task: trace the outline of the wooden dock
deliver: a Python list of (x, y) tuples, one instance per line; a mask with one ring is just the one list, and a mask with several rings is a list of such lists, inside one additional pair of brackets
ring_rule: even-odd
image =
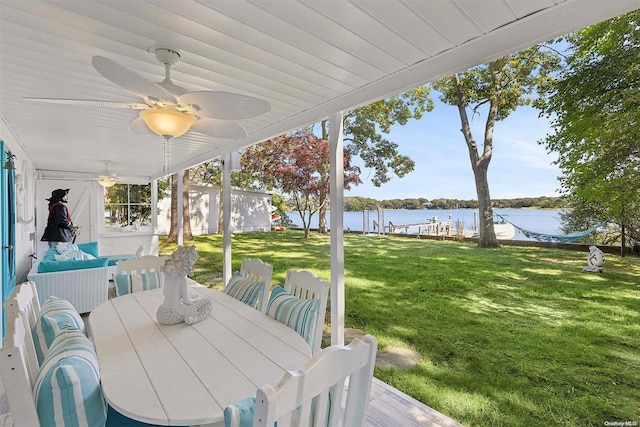
[(420, 235), (443, 236), (451, 236), (455, 234), (455, 230), (453, 228), (450, 219), (449, 221), (431, 222), (404, 224), (397, 225), (389, 221), (389, 226), (384, 228), (391, 234), (397, 234), (402, 233), (407, 234), (411, 230), (417, 229), (417, 234)]

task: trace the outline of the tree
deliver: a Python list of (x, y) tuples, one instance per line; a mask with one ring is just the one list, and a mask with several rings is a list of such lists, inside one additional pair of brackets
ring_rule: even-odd
[(218, 188), (218, 219), (217, 234), (221, 235), (223, 232), (223, 207), (222, 184), (222, 175), (223, 163), (222, 158), (218, 157), (206, 162), (205, 162), (190, 169), (192, 178), (192, 181), (216, 185)]
[[(488, 169), (493, 153), (494, 129), (496, 122), (505, 119), (519, 106), (530, 104), (533, 100), (532, 95), (539, 86), (546, 84), (551, 77), (549, 73), (557, 69), (559, 58), (554, 51), (538, 46), (534, 47), (497, 59), (487, 64), (481, 65), (433, 83), (433, 87), (441, 93), (440, 98), (443, 102), (457, 107), (461, 123), (461, 131), (468, 149), (472, 169), (474, 173), (479, 212), (479, 247), (499, 247), (493, 225), (493, 213), (488, 180)], [(482, 145), (478, 144), (472, 133), (469, 115), (480, 115), (482, 109), (486, 109), (486, 117)]]
[[(190, 223), (189, 198), (189, 185), (190, 181), (189, 176), (189, 170), (184, 170), (182, 186), (183, 196), (183, 240), (188, 241), (194, 240), (193, 239)], [(171, 217), (170, 230), (166, 240), (167, 243), (177, 243), (177, 212), (178, 208), (177, 189), (177, 173), (170, 176), (171, 186)]]
[(287, 214), (290, 210), (287, 204), (287, 200), (285, 196), (278, 194), (272, 194), (272, 206), (276, 208), (272, 214), (280, 217), (279, 219), (272, 221), (273, 226), (292, 227), (296, 225), (291, 220)]
[[(568, 35), (564, 40), (569, 43), (564, 67), (555, 81), (546, 88), (545, 97), (540, 102), (543, 113), (552, 118), (553, 134), (540, 141), (548, 150), (559, 154), (557, 162), (562, 172), (560, 180), (563, 193), (569, 196), (572, 211), (563, 218), (568, 232), (587, 228), (605, 219), (613, 220), (634, 234), (640, 229), (640, 111), (640, 11), (637, 10)], [(635, 235), (634, 239), (640, 242), (640, 236)]]
[[(310, 234), (310, 219), (328, 199), (321, 196), (328, 194), (330, 183), (325, 169), (329, 161), (329, 144), (327, 140), (317, 138), (308, 130), (299, 130), (293, 134), (280, 136), (249, 148), (242, 154), (242, 168), (252, 172), (255, 179), (266, 185), (268, 189), (277, 189), (289, 195), (292, 209), (298, 212), (302, 220), (306, 239)], [(344, 152), (344, 186), (348, 189), (350, 185), (359, 183), (359, 168), (351, 166), (349, 153)]]
[[(415, 162), (407, 156), (399, 154), (398, 144), (383, 137), (382, 134), (389, 134), (394, 125), (404, 125), (411, 119), (420, 119), (423, 113), (433, 109), (433, 103), (430, 97), (430, 88), (426, 86), (421, 86), (396, 96), (384, 99), (356, 109), (344, 115), (343, 121), (344, 135), (344, 149), (352, 158), (361, 157), (365, 168), (373, 169), (372, 183), (377, 187), (391, 180), (394, 175), (400, 178), (414, 170)], [(326, 212), (328, 205), (323, 199), (330, 197), (328, 192), (320, 195), (321, 201), (319, 211), (319, 232), (326, 232)], [(328, 124), (326, 120), (320, 123), (322, 140), (328, 140)], [(323, 169), (322, 179), (328, 178), (329, 170), (328, 160)], [(321, 188), (329, 188), (327, 185)]]

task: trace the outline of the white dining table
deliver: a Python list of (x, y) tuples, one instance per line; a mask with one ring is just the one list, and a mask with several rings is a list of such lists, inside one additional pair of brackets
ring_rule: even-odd
[(112, 299), (96, 307), (89, 316), (89, 325), (97, 353), (104, 397), (113, 408), (130, 418), (147, 423), (163, 425), (224, 425), (223, 411), (226, 406), (241, 399), (255, 395), (256, 389), (264, 385), (276, 383), (286, 371), (300, 368), (311, 356), (310, 346), (294, 330), (220, 291), (207, 288), (190, 281), (190, 293), (200, 299), (209, 298), (213, 304), (210, 316), (192, 325), (181, 323), (173, 325), (159, 324), (156, 318), (156, 310), (163, 301), (162, 289), (133, 293)]

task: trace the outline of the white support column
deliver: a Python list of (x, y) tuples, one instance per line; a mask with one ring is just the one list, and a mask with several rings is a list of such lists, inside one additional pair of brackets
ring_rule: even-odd
[(230, 183), (231, 163), (231, 153), (228, 153), (223, 156), (222, 194), (223, 212), (223, 283), (226, 284), (230, 278), (232, 273), (231, 231), (231, 224), (230, 220), (231, 208), (231, 187)]
[(183, 184), (184, 170), (179, 170), (177, 173), (177, 181), (176, 185), (177, 191), (177, 230), (176, 228), (177, 244), (179, 246), (183, 246), (184, 242), (184, 235), (183, 222), (184, 218), (183, 195)]
[(344, 314), (345, 310), (344, 291), (344, 235), (343, 231), (344, 187), (343, 129), (343, 113), (339, 112), (331, 116), (329, 124), (330, 132), (329, 139), (330, 147), (329, 151), (330, 161), (330, 236), (331, 270), (331, 345), (344, 345)]
[[(157, 213), (158, 211), (158, 179), (152, 179), (150, 184), (151, 186), (150, 190), (151, 194), (151, 213)], [(157, 214), (152, 214), (152, 226), (153, 234), (158, 234), (158, 221)], [(152, 248), (147, 248), (150, 249)]]
[(151, 200), (152, 224), (151, 224), (154, 237), (151, 240), (150, 247), (145, 247), (144, 250), (148, 255), (158, 255), (159, 248), (158, 241), (158, 214), (157, 216), (158, 208), (158, 178), (151, 179)]

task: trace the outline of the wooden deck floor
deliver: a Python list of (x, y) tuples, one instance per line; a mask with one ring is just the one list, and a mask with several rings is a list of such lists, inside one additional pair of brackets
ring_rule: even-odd
[(379, 380), (374, 378), (372, 386), (371, 395), (367, 417), (367, 427), (398, 427), (431, 426), (464, 427), (457, 422), (430, 408), (422, 403)]

